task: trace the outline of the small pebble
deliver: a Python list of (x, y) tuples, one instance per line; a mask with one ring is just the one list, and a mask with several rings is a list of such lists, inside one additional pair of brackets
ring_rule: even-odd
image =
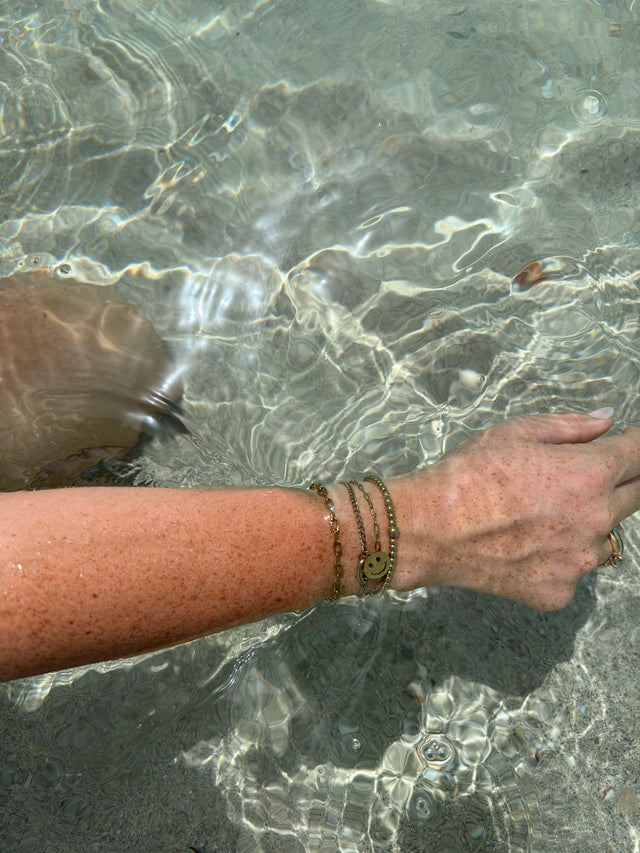
[(530, 289), (537, 284), (547, 279), (547, 274), (542, 264), (537, 261), (533, 261), (522, 268), (512, 279), (512, 284), (516, 292), (524, 292)]
[(638, 797), (634, 790), (630, 787), (623, 787), (616, 801), (616, 810), (625, 815), (630, 816), (638, 813), (639, 809), (639, 802)]

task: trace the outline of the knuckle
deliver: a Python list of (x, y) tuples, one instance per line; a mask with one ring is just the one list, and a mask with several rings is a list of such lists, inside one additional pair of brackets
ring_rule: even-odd
[(581, 488), (587, 490), (599, 493), (603, 492), (608, 485), (610, 474), (609, 466), (603, 459), (593, 459), (588, 467), (584, 468), (581, 473), (580, 482)]
[(601, 506), (593, 509), (588, 518), (589, 533), (594, 534), (599, 537), (607, 535), (612, 530), (615, 525), (615, 518), (611, 509), (607, 506)]

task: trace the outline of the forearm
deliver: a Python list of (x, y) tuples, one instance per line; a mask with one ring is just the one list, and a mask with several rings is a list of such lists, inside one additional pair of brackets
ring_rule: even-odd
[[(334, 576), (333, 539), (325, 506), (317, 494), (297, 489), (219, 489), (203, 490), (82, 488), (0, 495), (0, 678), (4, 679), (137, 653), (215, 632), (274, 613), (302, 609), (330, 594)], [(361, 547), (350, 505), (343, 487), (332, 487), (331, 492), (341, 526), (345, 595), (358, 590), (355, 569)], [(378, 509), (383, 536), (387, 535), (384, 506), (374, 487), (370, 490)], [(406, 517), (404, 493), (400, 490), (398, 512)], [(403, 583), (402, 560), (398, 561), (397, 578)]]
[[(0, 494), (0, 680), (137, 653), (204, 635), (275, 613), (302, 609), (331, 594), (335, 573), (334, 542), (327, 509), (318, 494), (298, 489), (78, 489)], [(429, 584), (449, 584), (503, 596), (543, 610), (563, 607), (571, 600), (578, 578), (611, 557), (610, 528), (640, 508), (640, 429), (596, 441), (612, 424), (606, 410), (604, 415), (547, 415), (504, 422), (465, 442), (436, 463), (412, 475), (387, 481), (399, 527), (398, 559), (391, 586), (402, 591)], [(356, 572), (361, 546), (353, 510), (344, 486), (329, 487), (339, 522), (346, 596), (359, 590)], [(380, 490), (368, 485), (381, 531), (382, 550), (389, 547), (389, 525)], [(373, 550), (373, 515), (361, 504), (368, 552)]]

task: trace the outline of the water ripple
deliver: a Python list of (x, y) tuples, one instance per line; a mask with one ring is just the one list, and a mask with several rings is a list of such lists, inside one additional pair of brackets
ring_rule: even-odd
[[(0, 273), (45, 266), (87, 282), (113, 285), (121, 296), (143, 305), (181, 367), (187, 434), (149, 444), (130, 469), (137, 482), (164, 485), (307, 483), (312, 477), (346, 477), (375, 467), (387, 475), (411, 470), (506, 415), (613, 405), (620, 427), (638, 420), (638, 138), (637, 19), (632, 3), (494, 3), (490, 8), (394, 0), (364, 3), (222, 2), (134, 2), (0, 2)], [(573, 604), (561, 614), (538, 614), (495, 600), (444, 589), (318, 608), (299, 618), (283, 617), (142, 659), (18, 683), (1, 691), (4, 768), (0, 777), (4, 848), (201, 850), (431, 850), (544, 851), (630, 846), (638, 817), (613, 810), (637, 778), (632, 745), (640, 693), (633, 653), (637, 630), (637, 530), (627, 523), (629, 560), (582, 583)]]

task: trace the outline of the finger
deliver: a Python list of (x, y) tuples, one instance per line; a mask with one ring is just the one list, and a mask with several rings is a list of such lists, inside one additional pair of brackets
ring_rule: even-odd
[(615, 545), (611, 538), (607, 536), (602, 544), (598, 549), (598, 567), (605, 567), (614, 556), (621, 560), (624, 553), (624, 538), (622, 549)]
[(635, 477), (616, 486), (613, 493), (613, 514), (618, 523), (633, 514), (640, 510), (640, 477)]
[(621, 484), (640, 476), (640, 429), (632, 427), (627, 429), (620, 435), (605, 437), (592, 448), (594, 453), (601, 457), (604, 462), (610, 468), (615, 484)]
[(613, 554), (613, 549), (610, 541), (607, 536), (604, 541), (598, 548), (598, 556), (597, 567), (604, 567)]
[(610, 428), (613, 422), (609, 408), (593, 414), (565, 413), (557, 414), (541, 414), (518, 419), (518, 426), (529, 438), (542, 443), (557, 444), (580, 443), (589, 442), (602, 435)]

